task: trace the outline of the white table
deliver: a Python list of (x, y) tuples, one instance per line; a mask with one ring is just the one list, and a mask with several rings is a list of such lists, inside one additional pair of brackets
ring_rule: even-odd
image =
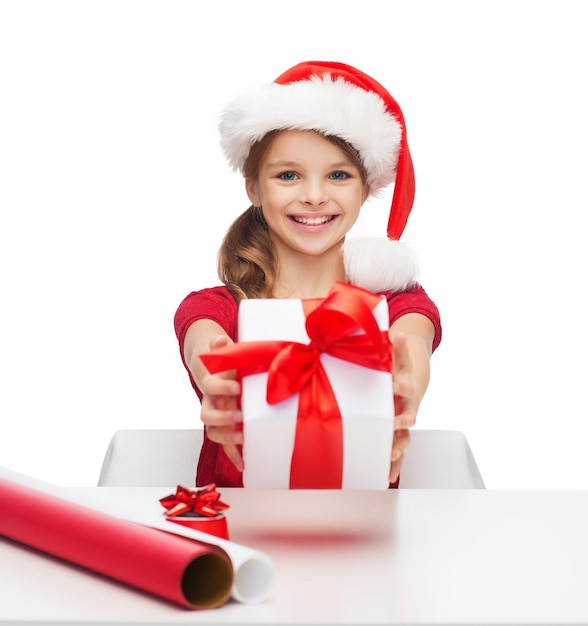
[[(227, 516), (232, 540), (266, 551), (275, 563), (277, 582), (271, 597), (259, 605), (245, 605), (232, 601), (219, 608), (201, 612), (188, 611), (0, 538), (0, 624), (166, 624), (186, 623), (209, 624), (554, 624), (588, 624), (588, 492), (492, 491), (483, 490), (356, 492), (272, 492), (222, 489), (222, 496), (231, 506)], [(138, 502), (166, 495), (174, 490), (157, 488), (94, 488), (98, 497)]]

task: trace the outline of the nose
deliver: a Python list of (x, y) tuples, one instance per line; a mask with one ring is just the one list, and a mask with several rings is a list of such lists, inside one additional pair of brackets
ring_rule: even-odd
[(306, 180), (303, 188), (302, 201), (307, 207), (319, 207), (324, 205), (328, 200), (327, 188), (324, 182), (319, 180)]

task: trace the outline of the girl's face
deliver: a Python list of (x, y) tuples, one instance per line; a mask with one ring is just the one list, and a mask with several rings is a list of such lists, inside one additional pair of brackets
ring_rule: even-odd
[(253, 205), (261, 206), (279, 256), (286, 252), (296, 252), (308, 255), (318, 256), (341, 245), (347, 233), (357, 219), (360, 209), (368, 194), (368, 187), (362, 180), (360, 172), (344, 151), (317, 133), (310, 131), (285, 130), (275, 136), (260, 163), (258, 177), (246, 179), (247, 193)]

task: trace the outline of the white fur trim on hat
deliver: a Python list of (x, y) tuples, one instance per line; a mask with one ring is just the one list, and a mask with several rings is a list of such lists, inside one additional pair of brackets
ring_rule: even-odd
[(336, 135), (347, 141), (356, 148), (367, 171), (371, 195), (376, 195), (379, 190), (394, 182), (402, 133), (402, 129), (398, 120), (388, 112), (383, 101), (376, 93), (360, 88), (341, 78), (334, 79), (328, 74), (322, 77), (312, 76), (310, 79), (286, 84), (271, 83), (238, 98), (229, 105), (222, 114), (220, 123), (221, 145), (229, 162), (234, 169), (242, 170), (252, 145), (273, 130), (285, 129), (316, 130), (328, 135)]
[(382, 293), (388, 291), (403, 291), (418, 280), (418, 264), (416, 255), (408, 245), (399, 241), (376, 237), (347, 239), (342, 248), (345, 270), (348, 278), (351, 283), (375, 293)]

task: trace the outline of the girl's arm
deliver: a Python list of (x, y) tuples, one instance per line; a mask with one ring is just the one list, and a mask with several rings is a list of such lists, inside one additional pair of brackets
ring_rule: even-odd
[[(227, 455), (239, 470), (243, 469), (242, 458), (238, 448), (244, 441), (241, 428), (242, 414), (238, 408), (237, 399), (240, 393), (240, 385), (234, 378), (234, 372), (224, 372), (217, 374), (210, 374), (203, 364), (198, 355), (217, 347), (233, 343), (222, 327), (212, 320), (202, 319), (191, 324), (186, 334), (184, 344), (184, 357), (195, 383), (202, 393), (201, 418), (210, 439), (222, 445)], [(404, 453), (410, 441), (409, 428), (415, 425), (419, 406), (428, 386), (430, 371), (429, 365), (435, 329), (428, 318), (420, 314), (412, 313), (400, 317), (391, 327), (389, 333), (393, 346), (393, 375), (395, 410), (395, 433), (391, 459), (390, 482), (395, 482), (400, 472)]]
[(409, 428), (415, 425), (419, 406), (425, 394), (430, 379), (430, 360), (435, 332), (433, 324), (426, 316), (416, 313), (410, 313), (401, 317), (393, 323), (389, 331), (389, 335), (393, 345), (393, 382), (395, 409), (394, 439), (391, 457), (390, 483), (394, 483), (399, 475), (405, 451), (410, 441)]
[(201, 405), (201, 419), (206, 428), (207, 435), (211, 440), (223, 445), (226, 454), (239, 470), (243, 471), (243, 461), (237, 445), (243, 444), (242, 430), (238, 427), (242, 422), (242, 415), (238, 407), (237, 399), (240, 393), (240, 385), (235, 379), (234, 372), (223, 372), (216, 374), (210, 374), (198, 356), (206, 351), (232, 343), (229, 337), (220, 325), (210, 319), (200, 319), (190, 325), (184, 339), (184, 359), (197, 386), (203, 394)]

